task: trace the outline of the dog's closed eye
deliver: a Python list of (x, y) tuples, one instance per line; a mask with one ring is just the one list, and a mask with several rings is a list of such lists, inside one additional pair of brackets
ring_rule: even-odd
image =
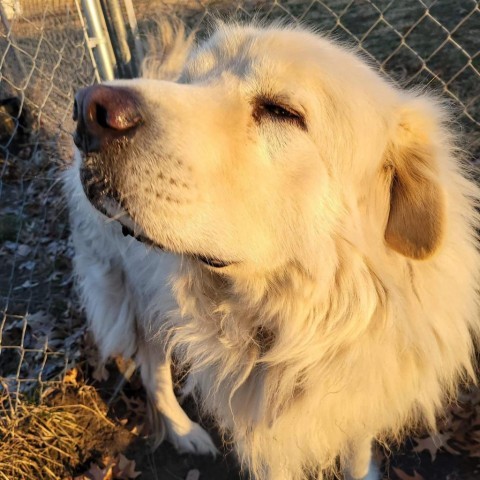
[(306, 131), (307, 127), (304, 115), (303, 115), (290, 106), (280, 102), (278, 100), (266, 98), (257, 98), (254, 103), (252, 115), (256, 122), (260, 123), (264, 120), (271, 120), (279, 122), (287, 122), (295, 125)]

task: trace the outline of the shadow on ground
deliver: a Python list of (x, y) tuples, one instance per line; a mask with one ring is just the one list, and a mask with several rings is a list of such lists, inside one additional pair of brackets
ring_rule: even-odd
[[(388, 452), (379, 446), (377, 448), (377, 457), (382, 466), (383, 478), (394, 480), (480, 480), (480, 389), (475, 389), (461, 395), (457, 405), (452, 405), (446, 418), (440, 422), (440, 432), (435, 438), (427, 434), (409, 438), (401, 445)], [(153, 453), (147, 439), (139, 434), (125, 452), (125, 456), (135, 461), (136, 471), (141, 471), (140, 480), (221, 480), (248, 479), (248, 474), (242, 474), (233, 452), (221, 447), (222, 443), (212, 422), (203, 425), (211, 433), (221, 453), (214, 459), (207, 456), (179, 455), (168, 442), (164, 442)], [(145, 393), (138, 378), (134, 375), (131, 380), (124, 385), (111, 406), (110, 413), (129, 430), (141, 429), (145, 421)], [(122, 375), (115, 369), (110, 369), (109, 381), (98, 386), (107, 400), (112, 393), (112, 389)], [(199, 421), (198, 411), (191, 400), (182, 405), (192, 419)]]

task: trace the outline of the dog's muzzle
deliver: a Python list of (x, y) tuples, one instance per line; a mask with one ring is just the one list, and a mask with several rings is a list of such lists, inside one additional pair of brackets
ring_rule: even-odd
[(119, 156), (112, 153), (114, 145), (128, 146), (133, 136), (144, 122), (140, 109), (140, 102), (137, 93), (130, 88), (95, 85), (78, 91), (75, 97), (73, 118), (77, 125), (74, 135), (74, 141), (76, 145), (85, 155), (80, 170), (80, 176), (83, 188), (90, 202), (104, 214), (105, 210), (102, 206), (104, 198), (114, 199), (117, 203), (121, 203), (112, 176), (119, 160)]
[[(80, 177), (83, 188), (87, 197), (94, 207), (106, 216), (118, 220), (122, 227), (123, 236), (131, 236), (143, 243), (163, 249), (164, 247), (148, 238), (141, 229), (128, 214), (128, 209), (117, 190), (114, 178), (114, 171), (122, 170), (118, 165), (122, 163), (119, 154), (122, 148), (127, 147), (134, 135), (144, 123), (139, 98), (136, 92), (130, 88), (96, 85), (79, 90), (75, 97), (73, 119), (78, 124), (74, 133), (74, 143), (85, 155), (80, 171)], [(231, 264), (202, 254), (191, 253), (190, 255), (210, 267), (218, 269)], [(121, 149), (117, 150), (114, 145), (121, 145)]]

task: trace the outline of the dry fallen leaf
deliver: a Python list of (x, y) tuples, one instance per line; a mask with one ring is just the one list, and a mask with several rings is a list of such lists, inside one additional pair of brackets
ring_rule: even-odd
[(200, 474), (199, 470), (195, 469), (188, 471), (186, 478), (185, 476), (185, 480), (199, 480), (200, 476)]
[(64, 379), (64, 383), (70, 384), (76, 386), (77, 386), (78, 369), (75, 367), (66, 372)]
[(74, 480), (113, 480), (112, 471), (112, 466), (109, 466), (102, 470), (96, 463), (91, 463), (89, 470), (80, 476), (74, 477)]
[(424, 438), (416, 438), (414, 439), (417, 444), (412, 450), (415, 452), (421, 452), (427, 450), (430, 454), (432, 461), (435, 461), (438, 450), (445, 445), (450, 435), (440, 433)]
[(424, 477), (417, 473), (415, 469), (413, 472), (414, 472), (414, 476), (411, 476), (407, 474), (403, 471), (397, 468), (393, 467), (393, 469), (396, 474), (399, 478), (401, 480), (425, 480)]
[(135, 470), (135, 461), (127, 458), (122, 454), (118, 454), (116, 458), (112, 461), (109, 456), (104, 461), (108, 462), (107, 466), (102, 469), (96, 463), (92, 463), (88, 471), (81, 475), (73, 478), (73, 480), (129, 480), (137, 478), (142, 473)]
[(135, 471), (135, 461), (127, 459), (123, 454), (119, 454), (116, 459), (116, 464), (113, 469), (113, 478), (116, 480), (125, 480), (134, 479), (142, 473)]

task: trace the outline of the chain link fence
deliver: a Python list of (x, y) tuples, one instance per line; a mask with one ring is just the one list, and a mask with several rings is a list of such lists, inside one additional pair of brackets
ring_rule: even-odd
[(73, 252), (68, 242), (68, 225), (58, 177), (59, 168), (71, 157), (70, 133), (73, 127), (71, 116), (74, 89), (95, 82), (95, 73), (78, 9), (74, 1), (1, 1), (0, 50), (0, 352), (0, 377), (2, 393), (17, 402), (22, 394), (37, 399), (52, 382), (61, 380), (67, 365), (79, 355), (77, 344), (81, 334), (81, 319), (73, 303), (70, 260)]
[(401, 87), (421, 86), (441, 93), (452, 100), (452, 104), (456, 110), (473, 160), (478, 161), (480, 154), (480, 5), (478, 0), (361, 0), (261, 0), (257, 1), (147, 0), (136, 0), (135, 7), (140, 32), (155, 28), (155, 19), (167, 15), (181, 18), (188, 28), (197, 28), (202, 36), (217, 17), (242, 21), (254, 19), (270, 21), (280, 19), (308, 26), (358, 48), (371, 64), (383, 72)]
[[(77, 88), (94, 83), (100, 76), (95, 66), (99, 45), (89, 36), (81, 0), (0, 0), (0, 339), (0, 386), (2, 393), (17, 401), (23, 393), (37, 399), (49, 387), (61, 382), (66, 369), (80, 354), (80, 341), (84, 332), (84, 324), (72, 290), (71, 264), (72, 250), (68, 240), (68, 221), (57, 173), (71, 158), (72, 109), (73, 93)], [(272, 20), (283, 19), (308, 25), (358, 47), (371, 62), (401, 86), (419, 85), (442, 92), (452, 100), (474, 161), (479, 159), (480, 145), (480, 5), (476, 0), (351, 0), (217, 1), (199, 0), (146, 0), (109, 2), (102, 0), (104, 20), (114, 47), (110, 59), (119, 74), (126, 76), (136, 73), (144, 45), (144, 34), (157, 28), (156, 19), (171, 16), (179, 17), (189, 29), (198, 29), (200, 37), (205, 35), (214, 18)], [(123, 30), (118, 24), (119, 17), (124, 21)], [(115, 3), (121, 10), (111, 11)]]

